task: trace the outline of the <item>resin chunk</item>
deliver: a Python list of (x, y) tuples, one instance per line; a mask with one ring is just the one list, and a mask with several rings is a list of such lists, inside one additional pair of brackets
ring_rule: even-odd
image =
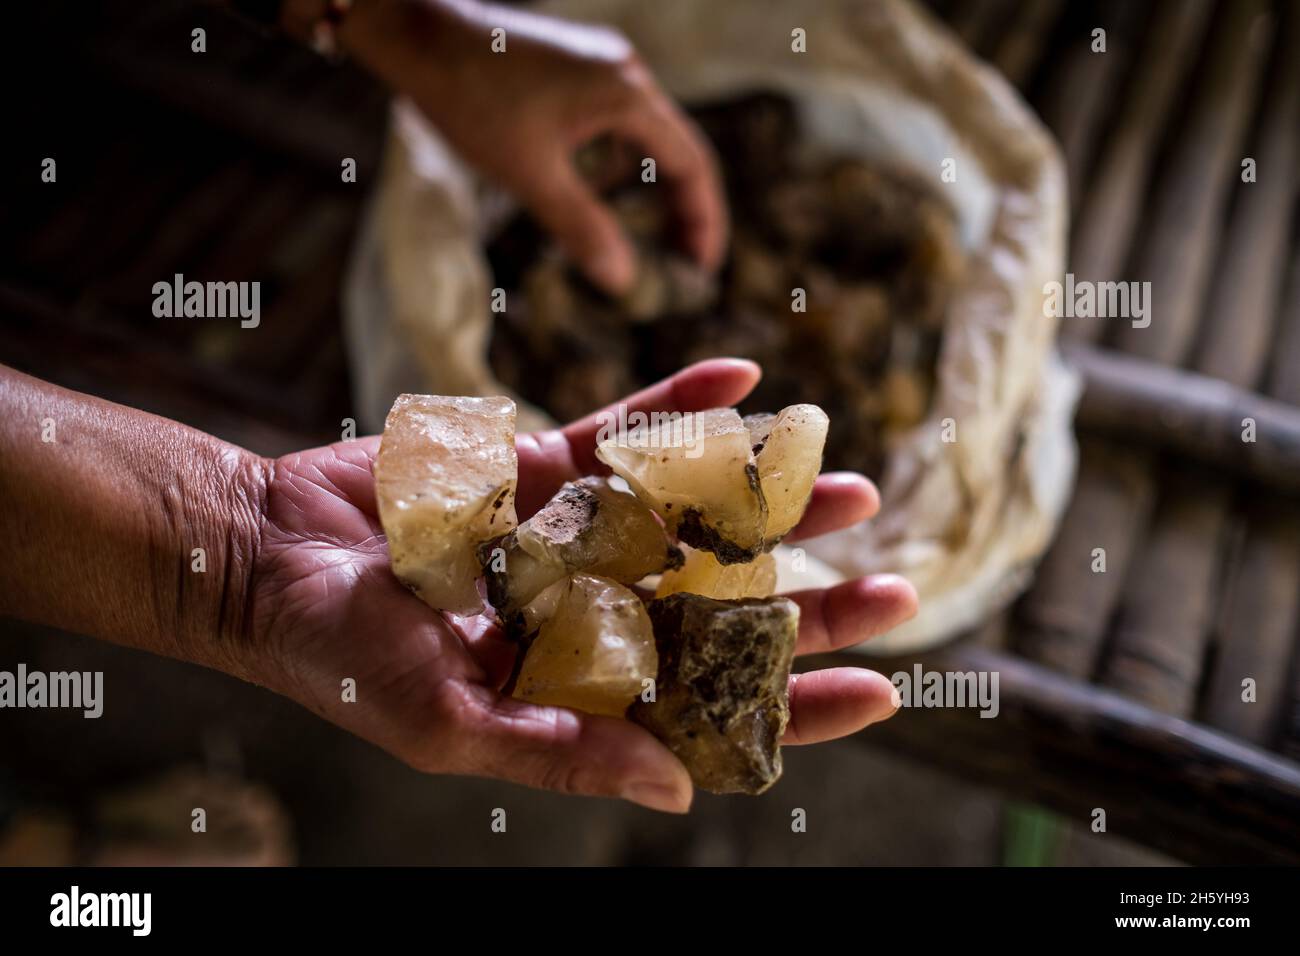
[(387, 537), (394, 574), (430, 606), (462, 615), (478, 613), (483, 606), (475, 585), (480, 570), (476, 554), (478, 544), (507, 532), (517, 524), (514, 503), (518, 462), (514, 444), (515, 404), (505, 397), (450, 397), (403, 394), (398, 397), (388, 414), (374, 470), (379, 515)]
[(713, 552), (722, 564), (746, 563), (762, 551), (767, 517), (749, 432), (735, 409), (723, 408), (687, 414), (659, 416), (642, 426), (598, 440), (597, 456), (629, 484), (634, 493), (654, 509), (685, 544)]
[(514, 689), (514, 697), (535, 703), (566, 707), (597, 714), (621, 718), (646, 685), (642, 682), (657, 676), (657, 654), (650, 621), (644, 604), (633, 592), (611, 580), (593, 575), (579, 574), (550, 586), (535, 603), (540, 630), (528, 649)]
[(590, 572), (628, 585), (681, 563), (682, 556), (650, 509), (635, 496), (613, 488), (605, 478), (591, 477), (567, 483), (541, 510), (502, 538), (485, 544), (480, 550), (489, 599), (504, 621), (509, 621), (520, 609), (551, 584), (577, 572)]
[(776, 560), (771, 553), (762, 553), (752, 561), (744, 564), (722, 565), (711, 552), (691, 549), (680, 569), (664, 571), (655, 593), (655, 597), (663, 597), (671, 593), (687, 592), (717, 599), (731, 599), (751, 597), (768, 597), (775, 592), (777, 577)]
[(744, 421), (750, 433), (762, 494), (767, 506), (767, 519), (764, 532), (765, 546), (770, 549), (798, 524), (810, 499), (815, 481), (821, 469), (823, 452), (829, 424), (827, 415), (817, 405), (801, 404), (786, 407), (778, 413), (747, 416)]
[(724, 601), (679, 592), (653, 601), (647, 606), (659, 659), (655, 701), (638, 700), (630, 712), (631, 718), (652, 732), (681, 759), (697, 786), (718, 793), (760, 793), (772, 785), (782, 773), (780, 741), (789, 719), (788, 685), (800, 614), (794, 602), (781, 597)]

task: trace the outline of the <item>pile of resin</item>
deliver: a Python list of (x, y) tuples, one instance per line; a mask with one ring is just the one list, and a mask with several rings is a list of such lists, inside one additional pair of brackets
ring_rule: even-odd
[(613, 146), (587, 153), (587, 166), (638, 251), (639, 274), (632, 290), (615, 300), (586, 283), (551, 240), (526, 213), (515, 218), (488, 249), (497, 285), (507, 290), (504, 311), (496, 312), (490, 359), (501, 381), (560, 420), (571, 420), (672, 373), (681, 364), (721, 355), (752, 358), (768, 372), (742, 410), (813, 402), (833, 419), (826, 447), (827, 465), (879, 477), (890, 449), (929, 414), (935, 390), (937, 359), (949, 300), (965, 266), (956, 217), (932, 184), (903, 171), (849, 157), (817, 155), (807, 149), (793, 104), (782, 96), (758, 95), (694, 111), (718, 153), (732, 219), (730, 248), (719, 275), (707, 276), (676, 252), (681, 246), (665, 180), (642, 183), (639, 156), (623, 157)]
[(781, 775), (780, 740), (788, 720), (788, 683), (798, 628), (798, 606), (774, 595), (776, 568), (770, 551), (800, 520), (820, 469), (829, 420), (816, 405), (791, 406), (777, 413), (741, 417), (733, 408), (714, 409), (688, 416), (685, 427), (644, 427), (597, 445), (597, 455), (631, 491), (597, 475), (565, 484), (536, 514), (518, 524), (514, 503), (518, 467), (514, 447), (514, 405), (509, 399), (402, 395), (389, 413), (375, 469), (378, 504), (395, 574), (429, 605), (465, 616), (485, 610), (477, 580), (503, 627), (524, 649), (513, 682), (514, 697), (636, 721), (651, 731), (683, 761), (697, 785), (715, 792), (761, 793)]

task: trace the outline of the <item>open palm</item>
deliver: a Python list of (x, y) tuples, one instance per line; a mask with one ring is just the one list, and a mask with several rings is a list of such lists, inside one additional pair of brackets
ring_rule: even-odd
[[(490, 776), (568, 793), (617, 796), (660, 810), (686, 811), (693, 788), (684, 766), (647, 731), (627, 721), (516, 701), (499, 693), (512, 669), (515, 651), (487, 614), (465, 619), (433, 611), (409, 593), (391, 573), (386, 542), (377, 514), (372, 467), (380, 439), (371, 437), (287, 455), (275, 462), (252, 585), (251, 638), (276, 661), (269, 684), (325, 718), (378, 745), (422, 771)], [(892, 575), (879, 575), (792, 596), (802, 607), (798, 653), (816, 653), (857, 643), (899, 624), (915, 612), (915, 593), (905, 581)], [(791, 677), (791, 718), (784, 744), (810, 743), (840, 737), (893, 714), (897, 706), (892, 687), (884, 676), (860, 668), (835, 668)], [(518, 436), (520, 520), (534, 513), (566, 480), (603, 470), (593, 455), (597, 423), (594, 416), (560, 429)], [(701, 362), (627, 400), (628, 409), (686, 411), (737, 404), (760, 377), (757, 366), (736, 359)], [(864, 520), (879, 507), (875, 488), (862, 476), (841, 474), (820, 477), (808, 510), (791, 539), (814, 536)], [(346, 680), (355, 681), (355, 701), (343, 692)]]

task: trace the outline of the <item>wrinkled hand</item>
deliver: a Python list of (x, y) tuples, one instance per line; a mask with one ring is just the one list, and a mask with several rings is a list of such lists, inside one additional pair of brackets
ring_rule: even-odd
[[(438, 613), (417, 600), (394, 578), (376, 508), (372, 468), (380, 439), (373, 437), (283, 456), (274, 465), (259, 553), (252, 578), (251, 639), (278, 663), (270, 686), (423, 771), (490, 776), (566, 793), (619, 796), (659, 810), (685, 812), (692, 799), (692, 784), (682, 764), (647, 731), (628, 721), (521, 702), (498, 693), (511, 673), (515, 650), (487, 615), (464, 619)], [(901, 623), (915, 612), (916, 596), (909, 583), (895, 576), (879, 575), (790, 596), (802, 607), (798, 654), (818, 653), (855, 644)], [(784, 744), (814, 743), (851, 734), (894, 713), (893, 687), (881, 674), (858, 668), (833, 668), (791, 677), (791, 717)], [(520, 519), (536, 511), (566, 480), (604, 470), (593, 456), (598, 423), (594, 415), (561, 429), (518, 436)], [(629, 410), (691, 411), (737, 404), (760, 378), (757, 366), (741, 360), (703, 361), (628, 399)], [(803, 520), (789, 540), (819, 535), (869, 518), (878, 508), (877, 492), (867, 479), (850, 473), (821, 475)], [(342, 702), (342, 680), (356, 680), (356, 703)]]
[[(611, 292), (624, 291), (635, 277), (635, 254), (615, 219), (576, 170), (572, 155), (585, 143), (606, 134), (656, 160), (657, 177), (669, 190), (685, 251), (710, 270), (722, 259), (727, 228), (726, 213), (712, 151), (696, 128), (661, 90), (625, 38), (609, 29), (563, 21), (514, 9), (464, 0), (363, 0), (348, 18), (340, 37), (356, 58), (413, 101), (464, 158), (519, 199), (554, 236), (593, 282)], [(505, 51), (493, 52), (493, 30), (504, 29)]]

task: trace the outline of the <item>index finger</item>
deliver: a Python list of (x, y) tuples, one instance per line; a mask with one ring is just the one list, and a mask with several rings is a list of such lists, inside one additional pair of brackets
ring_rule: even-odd
[(751, 361), (733, 358), (721, 358), (701, 361), (617, 403), (562, 428), (518, 436), (516, 440), (520, 479), (517, 491), (517, 508), (522, 518), (533, 513), (552, 496), (564, 482), (607, 470), (595, 456), (596, 437), (610, 414), (618, 414), (621, 405), (625, 412), (686, 412), (735, 405), (747, 396), (761, 378), (761, 368)]
[(728, 215), (717, 165), (712, 149), (690, 119), (662, 93), (654, 90), (638, 108), (619, 115), (615, 131), (634, 142), (655, 160), (656, 174), (662, 173), (670, 184), (673, 194), (673, 209), (682, 232), (682, 241), (686, 250), (706, 269), (715, 270), (723, 259), (728, 234)]

